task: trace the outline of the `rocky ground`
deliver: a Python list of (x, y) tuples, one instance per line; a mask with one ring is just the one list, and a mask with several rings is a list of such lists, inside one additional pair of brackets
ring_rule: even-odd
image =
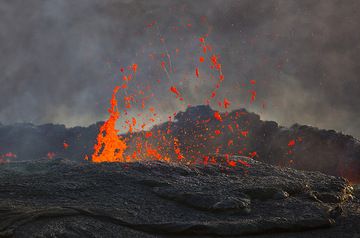
[(0, 165), (0, 237), (192, 237), (217, 237), (221, 236), (236, 237), (360, 237), (360, 203), (356, 196), (360, 194), (350, 186), (346, 180), (316, 172), (306, 172), (277, 167), (241, 157), (233, 157), (234, 160), (243, 159), (252, 165), (248, 168), (217, 165), (202, 165), (189, 167), (184, 165), (155, 162), (98, 164), (73, 162), (59, 159), (50, 161), (15, 162)]

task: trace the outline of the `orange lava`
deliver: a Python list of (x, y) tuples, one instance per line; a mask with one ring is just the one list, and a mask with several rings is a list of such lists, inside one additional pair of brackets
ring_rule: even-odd
[(96, 163), (105, 162), (125, 162), (123, 155), (124, 152), (127, 147), (126, 143), (118, 136), (118, 131), (115, 127), (116, 123), (120, 116), (120, 114), (117, 108), (117, 104), (116, 95), (120, 87), (118, 86), (114, 88), (112, 96), (110, 103), (111, 106), (108, 111), (110, 115), (109, 119), (101, 126), (100, 131), (97, 137), (97, 143), (94, 147), (94, 152), (92, 156), (92, 161)]
[[(193, 72), (175, 67), (182, 64), (176, 62), (184, 53), (186, 49), (169, 47), (164, 37), (160, 35), (160, 41), (163, 49), (158, 52), (150, 52), (148, 56), (153, 62), (154, 68), (163, 74), (156, 80), (157, 84), (136, 80), (143, 75), (138, 64), (133, 64), (126, 66), (117, 66), (117, 77), (119, 86), (115, 87), (110, 101), (109, 118), (100, 128), (97, 138), (97, 142), (94, 146), (94, 153), (90, 156), (85, 156), (85, 160), (90, 160), (95, 163), (108, 162), (127, 162), (143, 160), (157, 160), (169, 162), (176, 160), (188, 164), (207, 163), (214, 164), (218, 161), (213, 157), (209, 157), (208, 153), (221, 154), (221, 147), (209, 147), (207, 152), (201, 145), (189, 146), (184, 137), (172, 136), (171, 123), (176, 120), (176, 113), (168, 115), (169, 121), (166, 130), (155, 130), (143, 131), (148, 127), (159, 122), (161, 110), (153, 103), (159, 101), (160, 107), (163, 102), (155, 87), (159, 84), (165, 86), (167, 93), (179, 100), (179, 104), (183, 109), (191, 104), (191, 99), (187, 98), (189, 91), (188, 81), (195, 79), (196, 83), (195, 88), (207, 89), (206, 85), (213, 85), (206, 93), (204, 100), (207, 104), (217, 104), (225, 109), (229, 108), (231, 104), (235, 106), (235, 101), (231, 103), (229, 99), (221, 97), (219, 89), (224, 80), (224, 75), (222, 71), (221, 56), (216, 53), (208, 38), (208, 33), (197, 39), (199, 48), (196, 54), (196, 65), (191, 66)], [(206, 127), (204, 133), (198, 136), (205, 142), (227, 140), (224, 146), (232, 150), (239, 141), (230, 140), (226, 138), (228, 130), (233, 134), (238, 134), (238, 139), (242, 135), (241, 142), (248, 136), (248, 131), (241, 131), (238, 124), (231, 125), (227, 122), (234, 119), (228, 117), (228, 112), (221, 113), (215, 110), (213, 117), (198, 120), (199, 128)], [(231, 161), (228, 157), (234, 155), (233, 151), (228, 155), (227, 164), (231, 166), (239, 166), (249, 167), (246, 162)], [(122, 129), (128, 132), (124, 137), (120, 137), (116, 128), (118, 122)], [(222, 122), (218, 127), (210, 130), (206, 124)], [(251, 102), (255, 101), (256, 93), (253, 87), (251, 92)], [(147, 24), (148, 31), (152, 31), (155, 21)], [(70, 144), (63, 142), (64, 149), (68, 149)], [(117, 100), (116, 96), (120, 89), (122, 91)], [(255, 157), (257, 152), (252, 152), (251, 157)], [(53, 154), (47, 156), (52, 159)], [(252, 86), (256, 83), (251, 81)]]
[(16, 158), (17, 158), (17, 155), (15, 153), (9, 152), (8, 153), (2, 154), (0, 154), (0, 164), (9, 162), (9, 159)]
[(215, 119), (219, 120), (217, 121), (222, 121), (222, 118), (219, 112), (217, 111), (215, 111), (214, 114)]
[(65, 150), (69, 147), (69, 144), (65, 142), (63, 142), (63, 146)]

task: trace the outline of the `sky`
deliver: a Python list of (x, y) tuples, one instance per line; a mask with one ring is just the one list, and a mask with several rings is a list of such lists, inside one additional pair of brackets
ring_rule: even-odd
[[(212, 86), (209, 73), (201, 72), (201, 81), (193, 77), (199, 37), (208, 34), (207, 39), (219, 54), (225, 79), (218, 94), (231, 100), (231, 110), (243, 107), (260, 114), (263, 119), (276, 121), (282, 125), (289, 126), (295, 123), (305, 124), (327, 129), (331, 129), (360, 138), (360, 30), (360, 2), (356, 0), (339, 1), (331, 0), (278, 1), (268, 0), (210, 0), (204, 1), (136, 0), (33, 0), (29, 1), (13, 0), (2, 0), (0, 4), (0, 122), (4, 124), (19, 122), (30, 122), (35, 124), (60, 123), (69, 126), (88, 125), (107, 118), (107, 109), (112, 90), (121, 80), (118, 69), (134, 63), (138, 64), (137, 82), (141, 85), (150, 85), (155, 96), (150, 103), (156, 106), (159, 116), (163, 118), (187, 105), (202, 104)], [(171, 80), (177, 81), (184, 95), (184, 102), (179, 102), (168, 89), (169, 83), (157, 61), (150, 59), (149, 54), (161, 54), (166, 48), (170, 53), (179, 73), (174, 73)], [(257, 102), (248, 104), (249, 93), (246, 85), (251, 80), (256, 80)], [(177, 58), (173, 53), (178, 47), (180, 52)], [(130, 109), (129, 113), (137, 114), (137, 109)], [(165, 44), (160, 43), (160, 37), (166, 40)], [(157, 80), (164, 82), (155, 86)], [(149, 27), (155, 21), (155, 26)]]

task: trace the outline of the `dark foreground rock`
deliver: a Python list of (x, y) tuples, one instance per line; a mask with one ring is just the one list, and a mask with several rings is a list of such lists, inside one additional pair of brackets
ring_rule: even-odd
[(194, 236), (213, 237), (223, 236), (238, 237), (258, 235), (262, 237), (360, 237), (360, 207), (357, 199), (352, 196), (353, 190), (346, 180), (314, 172), (304, 172), (291, 169), (279, 168), (249, 159), (235, 157), (231, 159), (245, 159), (251, 164), (250, 168), (235, 167), (231, 168), (220, 165), (203, 165), (188, 167), (183, 165), (154, 162), (98, 164), (72, 162), (63, 160), (9, 163), (0, 165), (0, 237), (181, 237), (190, 237)]

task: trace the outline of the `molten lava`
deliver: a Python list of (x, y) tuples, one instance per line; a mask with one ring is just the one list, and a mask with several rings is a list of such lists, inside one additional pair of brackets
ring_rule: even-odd
[(94, 147), (94, 152), (92, 156), (92, 161), (96, 163), (105, 162), (124, 162), (125, 160), (123, 156), (124, 151), (127, 147), (126, 143), (118, 136), (118, 130), (115, 129), (116, 123), (120, 116), (120, 114), (117, 108), (117, 104), (116, 95), (120, 87), (118, 86), (114, 88), (112, 96), (110, 103), (111, 106), (108, 111), (110, 115), (109, 119), (101, 126), (100, 131), (97, 137), (97, 143)]
[(17, 155), (15, 153), (9, 152), (8, 153), (2, 154), (0, 154), (0, 164), (5, 163), (6, 163), (10, 160), (8, 159), (17, 158)]
[[(204, 146), (213, 141), (221, 141), (227, 136), (226, 131), (247, 137), (247, 132), (241, 132), (237, 124), (230, 125), (233, 118), (227, 117), (228, 113), (223, 113), (215, 111), (212, 117), (195, 120), (199, 131), (204, 130), (198, 137), (202, 142), (198, 144), (190, 145), (187, 141), (191, 133), (181, 136), (174, 135), (172, 131), (172, 118), (176, 119), (176, 113), (169, 115), (168, 127), (164, 128), (152, 129), (146, 132), (144, 128), (159, 121), (159, 113), (153, 104), (148, 106), (148, 102), (158, 101), (155, 86), (160, 83), (169, 90), (161, 93), (168, 93), (180, 101), (179, 103), (185, 110), (185, 105), (191, 105), (186, 97), (189, 91), (188, 80), (196, 79), (195, 88), (207, 89), (206, 85), (213, 85), (206, 93), (204, 100), (208, 104), (217, 104), (225, 109), (229, 109), (231, 102), (226, 98), (220, 99), (219, 89), (224, 80), (224, 75), (222, 71), (221, 58), (215, 51), (208, 41), (208, 33), (199, 38), (196, 64), (191, 67), (195, 72), (195, 77), (189, 77), (188, 68), (183, 73), (180, 68), (175, 67), (176, 61), (182, 54), (183, 49), (168, 47), (164, 37), (160, 35), (160, 39), (163, 49), (159, 52), (151, 52), (148, 57), (154, 61), (154, 69), (159, 69), (165, 79), (156, 79), (157, 84), (137, 82), (137, 76), (142, 74), (142, 68), (135, 64), (119, 67), (117, 76), (120, 81), (120, 86), (115, 87), (110, 101), (109, 116), (108, 120), (101, 126), (91, 159), (94, 163), (107, 162), (124, 162), (144, 160), (178, 161), (186, 164), (197, 163), (217, 163), (216, 159), (207, 155), (214, 153), (220, 154), (220, 147)], [(245, 139), (229, 140), (223, 145), (229, 150)], [(119, 131), (115, 127), (118, 120), (124, 130), (128, 130), (128, 134), (123, 137), (118, 136)], [(241, 165), (248, 167), (244, 163), (228, 160), (227, 165), (232, 166)], [(122, 89), (122, 95), (119, 99), (119, 106), (115, 95)], [(255, 100), (256, 92), (252, 87), (251, 102)], [(218, 122), (222, 122), (218, 127), (210, 126)], [(151, 23), (149, 27), (151, 32), (154, 23)], [(69, 145), (64, 143), (64, 148), (67, 149)], [(235, 154), (233, 150), (229, 156)], [(159, 36), (158, 31), (155, 38)], [(183, 133), (179, 131), (175, 133)]]

